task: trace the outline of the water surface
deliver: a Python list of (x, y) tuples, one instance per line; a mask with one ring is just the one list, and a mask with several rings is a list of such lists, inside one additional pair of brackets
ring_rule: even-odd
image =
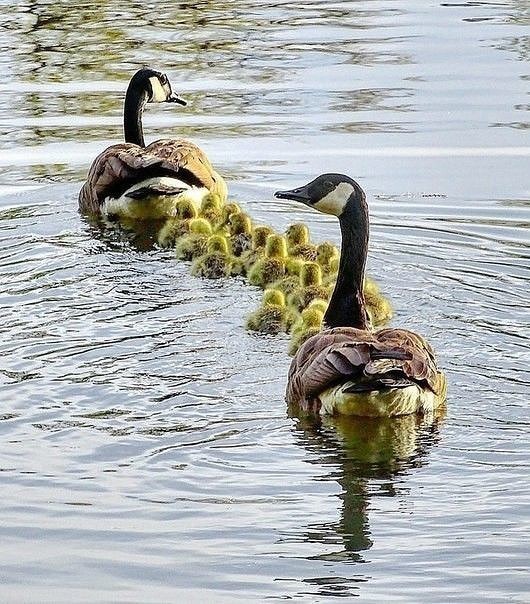
[[(528, 602), (529, 536), (528, 304), (530, 197), (528, 186), (528, 8), (525, 2), (322, 1), (142, 3), (108, 0), (95, 10), (85, 2), (67, 10), (60, 3), (0, 1), (0, 382), (2, 386), (0, 477), (2, 483), (0, 577), (3, 602), (199, 602), (266, 601), (329, 602), (339, 598), (378, 602)], [(272, 198), (272, 191), (301, 184), (324, 170), (343, 171), (358, 179), (368, 193), (372, 220), (369, 270), (395, 304), (394, 324), (418, 330), (432, 341), (448, 374), (450, 387), (447, 412), (425, 419), (410, 417), (389, 422), (329, 420), (320, 425), (288, 414), (283, 398), (288, 361), (285, 339), (253, 336), (243, 330), (244, 319), (261, 294), (238, 279), (217, 283), (197, 279), (167, 251), (149, 249), (114, 232), (101, 232), (76, 213), (78, 189), (95, 154), (121, 137), (122, 95), (131, 73), (144, 63), (165, 69), (189, 108), (150, 107), (145, 117), (146, 138), (185, 135), (199, 143), (230, 182), (231, 194), (258, 219), (280, 228), (296, 220), (307, 221), (316, 240), (339, 240), (336, 221)]]

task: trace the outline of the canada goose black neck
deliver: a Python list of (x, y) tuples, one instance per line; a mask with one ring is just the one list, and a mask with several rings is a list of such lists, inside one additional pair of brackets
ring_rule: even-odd
[(124, 110), (124, 134), (126, 142), (135, 144), (145, 148), (142, 121), (142, 116), (145, 105), (148, 101), (149, 95), (148, 91), (145, 87), (145, 82), (132, 80), (127, 90), (125, 99)]
[(364, 193), (359, 187), (359, 190), (353, 193), (339, 218), (342, 238), (341, 254), (336, 284), (324, 317), (325, 323), (329, 328), (343, 326), (352, 327), (360, 329), (367, 329), (369, 324), (363, 292), (363, 284), (368, 245), (369, 231), (368, 211)]
[(274, 194), (278, 198), (295, 200), (326, 214), (332, 214), (338, 217), (342, 236), (342, 248), (336, 284), (324, 317), (324, 322), (327, 327), (353, 327), (359, 329), (366, 329), (370, 328), (363, 292), (363, 283), (368, 245), (369, 224), (367, 204), (364, 192), (357, 182), (345, 175), (333, 173), (321, 175), (306, 185), (287, 191), (279, 191)]

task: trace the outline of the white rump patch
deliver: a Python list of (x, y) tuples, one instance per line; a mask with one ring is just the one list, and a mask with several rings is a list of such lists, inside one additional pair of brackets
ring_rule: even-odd
[(167, 101), (167, 92), (161, 84), (159, 80), (155, 75), (149, 78), (151, 85), (153, 93), (152, 97), (151, 102), (157, 102), (159, 103)]
[[(186, 183), (176, 178), (168, 177), (153, 177), (134, 184), (118, 198), (107, 197), (101, 207), (101, 211), (104, 216), (112, 215), (121, 218), (129, 218), (138, 220), (147, 219), (157, 219), (174, 216), (176, 209), (176, 202), (182, 199), (187, 199), (199, 205), (208, 191), (205, 187), (191, 187)], [(150, 198), (132, 199), (126, 195), (140, 188), (158, 185), (186, 189), (176, 195), (154, 195)]]
[(315, 208), (324, 213), (331, 214), (337, 216), (341, 215), (350, 197), (354, 191), (354, 187), (350, 184), (345, 182), (341, 182), (334, 189), (323, 198), (313, 205)]

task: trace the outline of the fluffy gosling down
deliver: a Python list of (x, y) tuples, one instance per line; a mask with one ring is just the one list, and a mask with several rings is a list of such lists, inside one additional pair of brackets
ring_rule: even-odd
[(301, 258), (308, 261), (315, 261), (317, 258), (317, 249), (310, 241), (309, 229), (304, 223), (295, 223), (288, 227), (285, 234), (288, 246), (288, 251), (290, 256)]
[(189, 221), (189, 233), (182, 236), (177, 242), (175, 249), (175, 255), (178, 259), (187, 260), (191, 260), (206, 253), (207, 249), (208, 240), (212, 233), (212, 227), (209, 221), (203, 218), (196, 218)]
[(161, 228), (158, 234), (158, 242), (161, 247), (171, 247), (175, 246), (176, 242), (180, 237), (189, 232), (189, 227), (191, 220), (197, 218), (198, 212), (196, 205), (192, 200), (184, 198), (176, 201), (175, 206), (175, 216), (168, 218)]
[(231, 266), (233, 261), (230, 253), (228, 241), (223, 235), (216, 234), (211, 236), (208, 240), (207, 245), (207, 252), (203, 255), (196, 259), (192, 265), (192, 274), (210, 279), (217, 279), (230, 276), (231, 272)]
[(278, 334), (286, 330), (288, 319), (288, 310), (286, 306), (284, 294), (281, 291), (274, 289), (265, 290), (261, 306), (247, 317), (246, 328), (251, 331), (255, 331), (270, 334)]
[(286, 269), (286, 261), (288, 257), (287, 248), (287, 242), (283, 236), (275, 234), (270, 234), (267, 239), (265, 249), (265, 256), (257, 260), (248, 273), (248, 278), (250, 283), (263, 288), (272, 283), (280, 279), (285, 275)]

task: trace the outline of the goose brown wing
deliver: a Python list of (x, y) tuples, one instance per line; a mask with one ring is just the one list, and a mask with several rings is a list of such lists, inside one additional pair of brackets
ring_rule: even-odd
[(192, 186), (204, 186), (212, 191), (218, 178), (205, 154), (194, 144), (182, 139), (168, 139), (155, 142), (144, 148), (128, 143), (113, 145), (102, 152), (93, 162), (79, 196), (80, 210), (88, 212), (97, 212), (106, 197), (111, 196), (117, 198), (136, 182), (155, 176), (173, 176)]
[(179, 173), (182, 180), (196, 186), (204, 186), (210, 190), (214, 190), (217, 182), (217, 176), (212, 165), (205, 154), (198, 146), (191, 142), (183, 139), (164, 139), (153, 142), (145, 148), (147, 151), (164, 161), (164, 167)]
[(406, 379), (431, 388), (437, 395), (443, 386), (432, 349), (420, 336), (406, 330), (394, 329), (387, 329), (372, 333), (368, 331), (342, 327), (323, 331), (307, 340), (293, 359), (290, 369), (286, 397), (288, 402), (300, 404), (306, 408), (313, 404), (321, 392), (340, 382), (349, 381), (391, 386), (393, 379), (397, 387), (401, 387)]

